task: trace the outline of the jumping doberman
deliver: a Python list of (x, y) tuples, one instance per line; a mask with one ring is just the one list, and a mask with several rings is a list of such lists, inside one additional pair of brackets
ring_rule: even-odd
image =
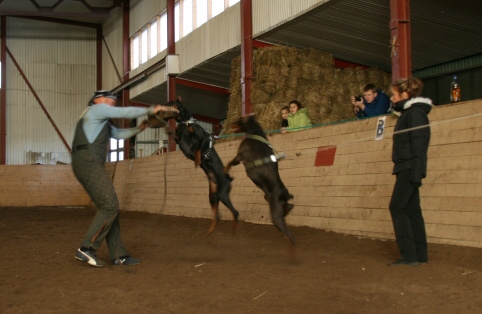
[(208, 234), (212, 233), (220, 218), (219, 211), (219, 204), (220, 200), (232, 213), (233, 217), (233, 232), (236, 231), (239, 213), (233, 206), (229, 196), (232, 178), (225, 172), (224, 165), (221, 160), (214, 147), (214, 140), (196, 121), (188, 110), (184, 107), (180, 98), (178, 100), (169, 102), (165, 105), (171, 106), (179, 111), (178, 114), (167, 118), (174, 118), (178, 123), (173, 136), (180, 149), (187, 158), (194, 161), (195, 167), (200, 166), (207, 176), (209, 184), (209, 200), (213, 214), (212, 223), (207, 233)]
[(246, 133), (246, 137), (242, 141), (238, 149), (237, 155), (226, 165), (226, 173), (233, 166), (243, 163), (248, 177), (253, 181), (253, 183), (265, 193), (265, 200), (269, 203), (272, 221), (275, 226), (290, 239), (290, 254), (294, 255), (295, 237), (288, 229), (285, 222), (285, 217), (295, 205), (288, 203), (293, 197), (283, 183), (279, 175), (277, 161), (285, 156), (284, 155), (275, 153), (267, 139), (265, 134), (262, 128), (257, 121), (255, 115), (251, 114), (240, 118), (231, 125), (236, 133)]

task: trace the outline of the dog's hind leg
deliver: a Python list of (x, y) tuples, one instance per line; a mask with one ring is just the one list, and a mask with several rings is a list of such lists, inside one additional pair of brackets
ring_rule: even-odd
[(279, 230), (286, 235), (289, 240), (288, 253), (289, 258), (293, 263), (296, 259), (296, 250), (295, 252), (296, 244), (294, 235), (290, 232), (286, 225), (284, 217), (281, 215), (276, 215), (276, 217), (273, 217), (273, 223), (278, 230)]
[(233, 233), (236, 233), (239, 214), (239, 213), (233, 206), (229, 197), (229, 191), (226, 193), (219, 193), (219, 197), (222, 203), (232, 212), (233, 218), (233, 223), (232, 230), (233, 228)]
[(291, 261), (295, 261), (295, 249), (296, 243), (294, 235), (290, 232), (286, 224), (285, 219), (285, 210), (283, 204), (284, 202), (280, 201), (278, 195), (273, 195), (270, 200), (270, 207), (271, 211), (272, 221), (276, 228), (288, 237), (289, 241), (289, 256)]
[(208, 177), (209, 183), (209, 201), (211, 206), (212, 212), (212, 222), (210, 227), (207, 233), (207, 235), (211, 234), (214, 230), (217, 224), (220, 219), (219, 212), (219, 198), (217, 194), (217, 185), (214, 178), (210, 173)]

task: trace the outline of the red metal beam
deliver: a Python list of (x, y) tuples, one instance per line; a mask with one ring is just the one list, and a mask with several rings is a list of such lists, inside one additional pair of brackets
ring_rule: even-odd
[[(19, 18), (23, 18), (25, 19), (42, 21), (68, 25), (84, 27), (92, 28), (96, 28), (99, 27), (99, 24), (93, 23), (89, 23), (77, 21), (63, 19), (46, 17), (39, 16), (37, 17), (23, 16), (11, 15), (7, 15), (10, 16)], [(6, 15), (8, 14), (4, 14), (4, 12), (0, 12), (0, 16), (2, 15)]]
[[(130, 41), (129, 37), (130, 9), (129, 1), (124, 1), (122, 8), (122, 27), (123, 49), (123, 76), (122, 78), (123, 82), (127, 82), (129, 80), (130, 62)], [(126, 107), (129, 106), (130, 94), (129, 89), (122, 89), (122, 107)], [(124, 159), (130, 159), (131, 142), (130, 139), (124, 141)], [(131, 120), (123, 119), (123, 124), (124, 128), (129, 128)]]
[(391, 19), (390, 23), (391, 39), (392, 76), (392, 81), (402, 78), (411, 76), (412, 69), (411, 54), (411, 39), (410, 16), (410, 0), (390, 0), (390, 9)]
[(187, 80), (178, 78), (174, 81), (178, 84), (208, 91), (220, 94), (230, 94), (230, 90), (228, 89), (223, 88), (205, 84)]
[(10, 57), (21, 75), (39, 104), (47, 117), (56, 131), (59, 136), (67, 149), (70, 153), (72, 151), (69, 144), (68, 144), (60, 131), (40, 99), (33, 87), (30, 83), (28, 79), (12, 54), (9, 50), (7, 46), (6, 49), (5, 47), (7, 53)]
[(6, 163), (6, 23), (7, 17), (0, 17), (0, 76), (1, 83), (0, 88), (0, 164), (5, 165)]
[(273, 44), (272, 44), (256, 40), (257, 39), (253, 39), (252, 43), (254, 48), (258, 49), (259, 48), (265, 48), (278, 46)]
[(63, 18), (107, 18), (110, 16), (109, 12), (105, 11), (106, 12), (85, 13), (69, 12), (61, 13), (45, 11), (0, 11), (0, 15), (4, 16), (21, 17), (40, 17)]
[[(175, 16), (174, 12), (175, 4), (175, 0), (167, 0), (167, 51), (168, 55), (174, 55), (176, 50), (175, 47)], [(167, 82), (167, 102), (176, 100), (176, 89), (175, 87), (176, 83), (176, 79), (175, 75), (168, 75)], [(176, 151), (176, 142), (169, 135), (168, 142), (168, 151)], [(176, 122), (171, 118), (168, 123), (168, 127), (174, 130), (176, 126)]]
[(253, 78), (253, 67), (252, 62), (253, 52), (252, 29), (252, 0), (241, 0), (241, 18), (241, 75), (242, 97), (242, 115), (252, 113), (251, 93), (251, 89)]
[(334, 59), (334, 66), (341, 69), (353, 67), (359, 67), (363, 69), (367, 69), (369, 67), (367, 66), (350, 62), (342, 60), (336, 59)]

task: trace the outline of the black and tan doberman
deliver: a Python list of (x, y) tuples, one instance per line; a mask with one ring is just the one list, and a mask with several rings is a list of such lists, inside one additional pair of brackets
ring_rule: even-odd
[(247, 115), (240, 118), (231, 125), (236, 133), (246, 133), (246, 137), (242, 141), (238, 149), (237, 155), (226, 166), (227, 173), (232, 166), (237, 165), (242, 162), (245, 167), (247, 175), (253, 182), (258, 187), (265, 193), (265, 200), (269, 203), (272, 221), (275, 226), (283, 233), (287, 236), (290, 241), (290, 253), (294, 255), (295, 238), (288, 228), (285, 221), (285, 217), (290, 211), (294, 205), (287, 202), (293, 197), (283, 183), (278, 172), (278, 159), (285, 157), (275, 152), (268, 141), (262, 128), (257, 121), (255, 115)]
[(176, 115), (167, 118), (165, 119), (174, 118), (178, 123), (173, 136), (180, 149), (187, 158), (194, 161), (196, 167), (200, 166), (207, 176), (209, 184), (209, 200), (211, 207), (213, 216), (211, 225), (207, 233), (208, 234), (212, 233), (220, 218), (219, 211), (219, 202), (221, 202), (232, 212), (233, 218), (233, 232), (236, 231), (239, 213), (233, 206), (229, 196), (232, 178), (225, 172), (224, 165), (221, 160), (214, 147), (214, 140), (195, 120), (189, 111), (184, 107), (180, 98), (175, 101), (168, 102), (167, 105), (171, 106), (179, 111)]

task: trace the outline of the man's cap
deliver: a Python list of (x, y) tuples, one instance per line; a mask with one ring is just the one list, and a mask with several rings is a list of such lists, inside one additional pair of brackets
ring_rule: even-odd
[(110, 99), (116, 100), (116, 95), (107, 90), (99, 90), (95, 92), (94, 92), (89, 102), (89, 105), (93, 103), (94, 99), (101, 97), (112, 98)]

